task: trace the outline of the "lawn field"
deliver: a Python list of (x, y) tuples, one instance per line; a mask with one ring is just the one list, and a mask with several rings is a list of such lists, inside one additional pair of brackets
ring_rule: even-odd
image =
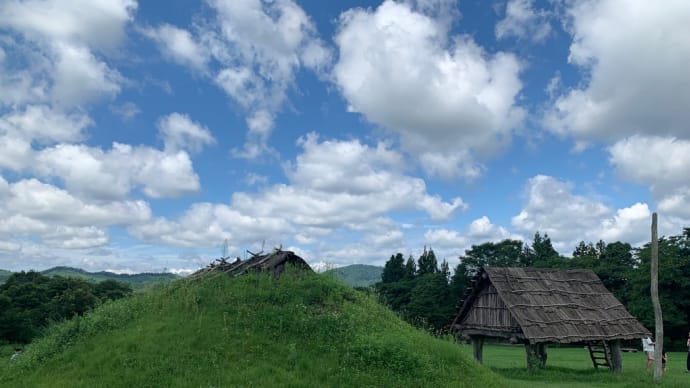
[[(653, 379), (653, 371), (645, 372), (645, 357), (643, 352), (631, 353), (623, 353), (623, 372), (618, 376), (613, 375), (608, 369), (594, 369), (586, 349), (579, 347), (548, 347), (548, 359), (546, 369), (531, 373), (526, 370), (525, 354), (524, 347), (518, 346), (484, 345), (483, 364), (504, 378), (510, 387), (527, 387), (531, 388), (548, 387), (644, 387), (655, 386)], [(686, 352), (673, 352), (668, 354), (667, 370), (662, 379), (661, 387), (690, 387), (690, 373), (685, 373)], [(471, 357), (472, 347), (468, 344), (462, 344), (463, 351)]]

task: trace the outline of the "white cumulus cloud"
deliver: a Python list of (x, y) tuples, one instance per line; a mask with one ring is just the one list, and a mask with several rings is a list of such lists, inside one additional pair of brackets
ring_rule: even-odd
[(112, 225), (128, 226), (148, 221), (152, 215), (151, 210), (146, 202), (140, 200), (110, 201), (90, 201), (74, 196), (67, 191), (33, 178), (10, 183), (0, 176), (0, 241), (7, 241), (7, 246), (23, 250), (32, 237), (38, 237), (47, 246), (74, 249), (104, 245), (109, 241), (107, 228)]
[(476, 176), (481, 169), (476, 162), (504, 147), (511, 139), (511, 130), (520, 124), (525, 112), (516, 105), (516, 97), (522, 86), (519, 76), (521, 64), (513, 54), (501, 52), (489, 54), (469, 36), (447, 36), (447, 24), (416, 11), (409, 4), (386, 1), (375, 10), (356, 8), (341, 14), (335, 41), (339, 50), (339, 58), (334, 68), (333, 77), (349, 105), (351, 111), (361, 113), (369, 120), (399, 134), (406, 149), (420, 156), (423, 166), (429, 173), (446, 178)]
[(206, 48), (196, 41), (190, 32), (172, 25), (165, 23), (155, 28), (146, 28), (142, 30), (143, 34), (157, 43), (159, 48), (165, 56), (177, 63), (187, 66), (199, 71), (204, 71), (210, 54)]
[(633, 134), (687, 137), (689, 133), (690, 113), (686, 105), (690, 98), (690, 72), (685, 68), (690, 59), (690, 25), (687, 21), (690, 14), (690, 1), (672, 0), (659, 3), (642, 0), (605, 0), (601, 1), (579, 0), (570, 3), (567, 22), (572, 39), (568, 61), (584, 72), (583, 82), (558, 97), (545, 117), (545, 125), (556, 133), (571, 136), (578, 139), (602, 139), (616, 141)]
[(42, 150), (37, 154), (33, 168), (39, 175), (59, 177), (70, 190), (94, 198), (112, 199), (125, 198), (134, 187), (141, 187), (144, 193), (152, 198), (175, 197), (195, 192), (200, 189), (199, 179), (194, 171), (190, 157), (185, 151), (165, 152), (149, 147), (114, 143), (109, 151), (83, 145), (74, 145), (62, 144)]
[[(405, 174), (401, 155), (382, 144), (372, 147), (355, 140), (332, 140), (320, 141), (316, 135), (311, 134), (298, 141), (303, 151), (293, 162), (284, 166), (290, 184), (276, 184), (266, 187), (255, 193), (234, 192), (229, 204), (195, 204), (177, 220), (162, 218), (129, 228), (134, 235), (147, 241), (157, 241), (175, 245), (191, 246), (195, 244), (210, 245), (227, 237), (232, 244), (239, 245), (270, 238), (275, 239), (295, 237), (301, 244), (317, 243), (326, 238), (335, 238), (341, 232), (367, 235), (362, 239), (371, 246), (398, 247), (403, 241), (403, 235), (396, 223), (387, 218), (388, 213), (396, 211), (419, 211), (432, 220), (449, 220), (456, 211), (465, 209), (467, 205), (459, 198), (446, 201), (429, 193), (423, 180)], [(336, 254), (321, 246), (318, 251), (323, 254)]]
[(180, 64), (191, 68), (216, 84), (246, 113), (248, 132), (245, 144), (241, 149), (234, 150), (235, 156), (253, 159), (268, 149), (267, 142), (274, 127), (275, 116), (281, 110), (287, 99), (288, 91), (293, 85), (297, 73), (305, 67), (321, 74), (330, 62), (331, 52), (319, 38), (313, 22), (300, 6), (291, 0), (272, 1), (254, 0), (221, 1), (209, 0), (208, 4), (213, 12), (213, 16), (186, 29), (168, 24), (143, 29), (143, 33), (156, 42), (165, 56)]
[[(602, 239), (606, 242), (624, 241), (638, 246), (650, 240), (651, 211), (646, 203), (639, 202), (623, 208), (613, 209), (599, 200), (582, 195), (574, 194), (574, 186), (570, 183), (549, 176), (539, 175), (528, 180), (525, 189), (525, 203), (520, 213), (512, 218), (512, 226), (520, 233), (526, 236), (531, 236), (537, 231), (548, 234), (557, 250), (563, 254), (570, 255), (573, 249), (579, 241), (597, 241)], [(677, 234), (683, 223), (674, 217), (665, 217), (659, 222), (659, 235)]]
[(158, 122), (158, 127), (165, 144), (165, 150), (168, 152), (175, 152), (179, 150), (186, 150), (193, 153), (197, 153), (206, 145), (214, 144), (215, 140), (212, 135), (209, 129), (194, 121), (187, 115), (176, 112), (163, 117)]
[(132, 0), (92, 1), (83, 0), (67, 2), (53, 0), (43, 1), (33, 0), (25, 1), (9, 0), (0, 4), (0, 28), (6, 29), (31, 43), (20, 46), (14, 39), (2, 39), (0, 43), (20, 56), (28, 65), (15, 66), (3, 69), (0, 73), (0, 85), (10, 85), (18, 88), (18, 95), (0, 93), (0, 102), (22, 102), (33, 101), (50, 102), (62, 107), (72, 107), (90, 103), (96, 99), (115, 95), (120, 93), (123, 77), (106, 63), (103, 56), (115, 51), (125, 35), (124, 28), (133, 18), (138, 3)]
[(548, 12), (542, 9), (535, 9), (533, 0), (509, 0), (506, 5), (505, 18), (498, 22), (495, 28), (495, 34), (498, 39), (502, 39), (510, 37), (514, 37), (520, 40), (530, 40), (536, 42), (542, 42), (548, 37), (552, 30), (550, 24)]
[(92, 120), (83, 113), (79, 111), (68, 113), (42, 105), (29, 105), (20, 110), (16, 110), (0, 117), (0, 136), (19, 138), (30, 142), (35, 141), (44, 144), (52, 144), (58, 142), (72, 142), (82, 140), (84, 136), (84, 129), (92, 124)]
[(0, 7), (0, 26), (10, 27), (19, 31), (34, 39), (52, 39), (62, 41), (77, 42), (104, 49), (112, 48), (118, 44), (124, 36), (124, 25), (132, 19), (137, 6), (136, 0), (74, 0), (67, 2), (56, 0), (6, 0)]
[(690, 163), (690, 140), (655, 136), (633, 136), (617, 142), (609, 148), (610, 162), (622, 178), (650, 187), (653, 198), (657, 201), (659, 210), (665, 215), (690, 221), (690, 209), (687, 205), (690, 198), (690, 176), (687, 172), (687, 167)]
[(687, 167), (690, 166), (690, 140), (685, 140), (668, 137), (646, 136), (632, 136), (616, 143), (609, 148), (610, 162), (624, 178), (636, 182), (646, 184), (658, 189), (676, 187), (680, 185), (690, 185), (690, 176), (687, 171)]

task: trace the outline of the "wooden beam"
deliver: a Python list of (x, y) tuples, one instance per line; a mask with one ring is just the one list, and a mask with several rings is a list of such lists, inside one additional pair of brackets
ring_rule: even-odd
[(481, 329), (469, 328), (467, 329), (463, 328), (459, 325), (455, 325), (453, 328), (454, 333), (456, 334), (456, 338), (463, 336), (479, 336), (495, 338), (506, 338), (504, 339), (516, 338), (520, 340), (525, 339), (524, 334), (520, 332), (508, 331), (496, 331)]

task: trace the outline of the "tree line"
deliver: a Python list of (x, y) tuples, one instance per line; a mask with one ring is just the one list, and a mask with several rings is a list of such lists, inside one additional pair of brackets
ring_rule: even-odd
[(132, 294), (133, 290), (128, 284), (112, 280), (105, 280), (95, 284), (79, 278), (51, 277), (33, 271), (25, 272), (23, 271), (11, 274), (4, 284), (0, 285), (0, 341), (12, 343), (28, 343), (39, 335), (44, 328), (51, 323), (71, 318), (76, 315), (82, 315), (105, 301), (118, 299)]
[[(391, 256), (385, 265), (380, 282), (375, 287), (381, 300), (411, 323), (438, 331), (446, 330), (454, 317), (455, 309), (477, 271), (484, 266), (507, 267), (528, 267), (574, 269), (591, 269), (597, 274), (604, 284), (625, 306), (627, 310), (649, 329), (654, 327), (654, 317), (650, 294), (650, 243), (635, 249), (628, 243), (618, 241), (609, 243), (600, 240), (596, 243), (581, 241), (574, 249), (570, 257), (560, 255), (554, 248), (548, 235), (536, 232), (531, 244), (511, 239), (474, 245), (459, 257), (459, 262), (451, 276), (445, 258), (439, 268), (433, 249), (425, 249), (416, 262), (412, 256), (405, 261), (400, 253)], [(681, 235), (659, 238), (659, 289), (668, 346), (679, 349), (684, 347), (690, 319), (690, 228), (685, 228)]]

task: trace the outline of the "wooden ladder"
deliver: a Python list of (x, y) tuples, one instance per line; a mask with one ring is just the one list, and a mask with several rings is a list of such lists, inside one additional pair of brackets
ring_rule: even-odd
[(593, 365), (597, 370), (599, 366), (604, 366), (610, 369), (612, 364), (611, 359), (611, 352), (609, 347), (606, 341), (588, 341), (587, 345)]

